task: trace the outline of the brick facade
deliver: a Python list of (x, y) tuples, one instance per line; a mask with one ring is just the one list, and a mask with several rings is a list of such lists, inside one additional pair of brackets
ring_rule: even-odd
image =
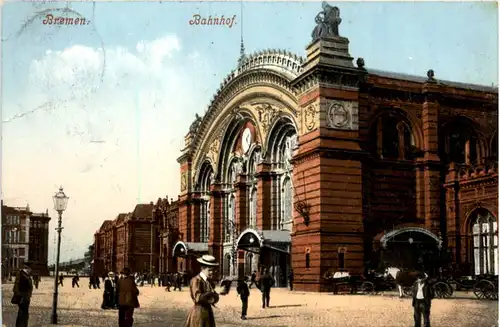
[[(478, 212), (489, 212), (496, 218), (498, 209), (497, 140), (498, 89), (438, 80), (430, 70), (426, 76), (412, 76), (368, 69), (364, 68), (364, 60), (358, 59), (356, 68), (349, 54), (349, 39), (338, 36), (314, 39), (307, 48), (307, 57), (303, 59), (285, 52), (264, 51), (246, 57), (224, 81), (205, 115), (193, 123), (185, 139), (185, 147), (178, 161), (181, 167), (181, 192), (179, 206), (179, 229), (184, 232), (180, 241), (202, 243), (188, 231), (204, 219), (202, 212), (194, 208), (199, 197), (211, 197), (209, 251), (226, 267), (233, 254), (221, 240), (234, 224), (240, 234), (238, 238), (230, 238), (232, 243), (256, 238), (259, 265), (271, 268), (280, 286), (286, 285), (286, 276), (293, 267), (296, 290), (324, 291), (328, 288), (323, 277), (327, 271), (346, 270), (353, 274), (362, 274), (377, 261), (379, 245), (397, 241), (383, 235), (407, 235), (421, 233), (424, 245), (452, 255), (446, 263), (466, 267), (466, 273), (472, 273), (471, 224)], [(238, 272), (245, 271), (245, 253), (254, 245), (241, 243), (237, 254)], [(247, 224), (256, 204), (256, 227), (249, 231)], [(286, 192), (289, 178), (293, 181), (293, 197)], [(255, 205), (250, 192), (254, 186), (258, 192)], [(234, 209), (230, 202), (234, 194)]]

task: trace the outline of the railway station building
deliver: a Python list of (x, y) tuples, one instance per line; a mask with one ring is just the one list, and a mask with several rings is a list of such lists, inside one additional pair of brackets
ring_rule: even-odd
[[(328, 18), (334, 8), (328, 7), (323, 12), (304, 57), (281, 50), (265, 50), (241, 57), (237, 66), (222, 82), (202, 118), (197, 116), (185, 138), (185, 146), (180, 157), (181, 191), (178, 204), (178, 241), (173, 243), (171, 257), (181, 270), (197, 270), (196, 256), (207, 253), (214, 255), (221, 263), (221, 276), (247, 275), (266, 266), (274, 275), (277, 286), (286, 286), (289, 272), (293, 269), (295, 290), (324, 291), (328, 287), (322, 276), (329, 270), (345, 270), (353, 274), (362, 274), (370, 267), (380, 266), (382, 260), (403, 268), (422, 268), (430, 270), (444, 264), (463, 270), (464, 274), (498, 274), (498, 169), (498, 88), (440, 80), (433, 70), (414, 76), (369, 68), (369, 59), (350, 57), (348, 38), (338, 35), (338, 23)], [(438, 257), (446, 259), (438, 264), (432, 260)]]

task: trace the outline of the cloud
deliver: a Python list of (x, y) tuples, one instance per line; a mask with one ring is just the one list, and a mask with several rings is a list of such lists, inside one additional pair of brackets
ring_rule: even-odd
[[(13, 117), (21, 110), (47, 106), (50, 110), (38, 110), (4, 125), (4, 158), (3, 191), (6, 198), (28, 201), (33, 209), (41, 211), (51, 207), (50, 196), (61, 181), (71, 198), (64, 232), (72, 242), (70, 247), (82, 254), (92, 240), (92, 236), (103, 220), (115, 218), (118, 213), (132, 211), (139, 197), (141, 202), (149, 202), (167, 194), (174, 198), (179, 192), (179, 167), (176, 159), (180, 154), (183, 138), (196, 112), (203, 112), (214, 90), (209, 90), (205, 84), (213, 74), (209, 63), (199, 52), (185, 53), (180, 40), (173, 34), (158, 39), (141, 41), (131, 47), (115, 46), (104, 49), (82, 45), (73, 45), (61, 51), (46, 50), (41, 57), (34, 58), (29, 66), (29, 81), (20, 95), (7, 101), (3, 118)], [(38, 167), (47, 167), (41, 175), (39, 169), (34, 169), (33, 156)]]

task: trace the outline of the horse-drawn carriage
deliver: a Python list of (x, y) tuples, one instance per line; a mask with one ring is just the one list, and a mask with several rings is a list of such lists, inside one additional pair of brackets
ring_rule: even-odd
[(460, 290), (473, 291), (474, 295), (479, 299), (483, 299), (498, 300), (498, 276), (484, 275), (472, 277), (469, 276), (456, 278), (451, 276), (447, 281), (450, 287), (454, 286), (456, 290)]

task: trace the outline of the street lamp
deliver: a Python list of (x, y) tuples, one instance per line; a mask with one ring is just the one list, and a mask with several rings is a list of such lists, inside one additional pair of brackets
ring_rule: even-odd
[(69, 198), (65, 194), (61, 185), (58, 192), (53, 196), (54, 206), (54, 210), (58, 212), (58, 226), (56, 229), (58, 235), (57, 252), (55, 265), (54, 284), (53, 302), (52, 307), (51, 324), (57, 324), (58, 318), (57, 313), (58, 291), (58, 277), (59, 271), (60, 249), (61, 244), (62, 218), (62, 214), (66, 209)]

